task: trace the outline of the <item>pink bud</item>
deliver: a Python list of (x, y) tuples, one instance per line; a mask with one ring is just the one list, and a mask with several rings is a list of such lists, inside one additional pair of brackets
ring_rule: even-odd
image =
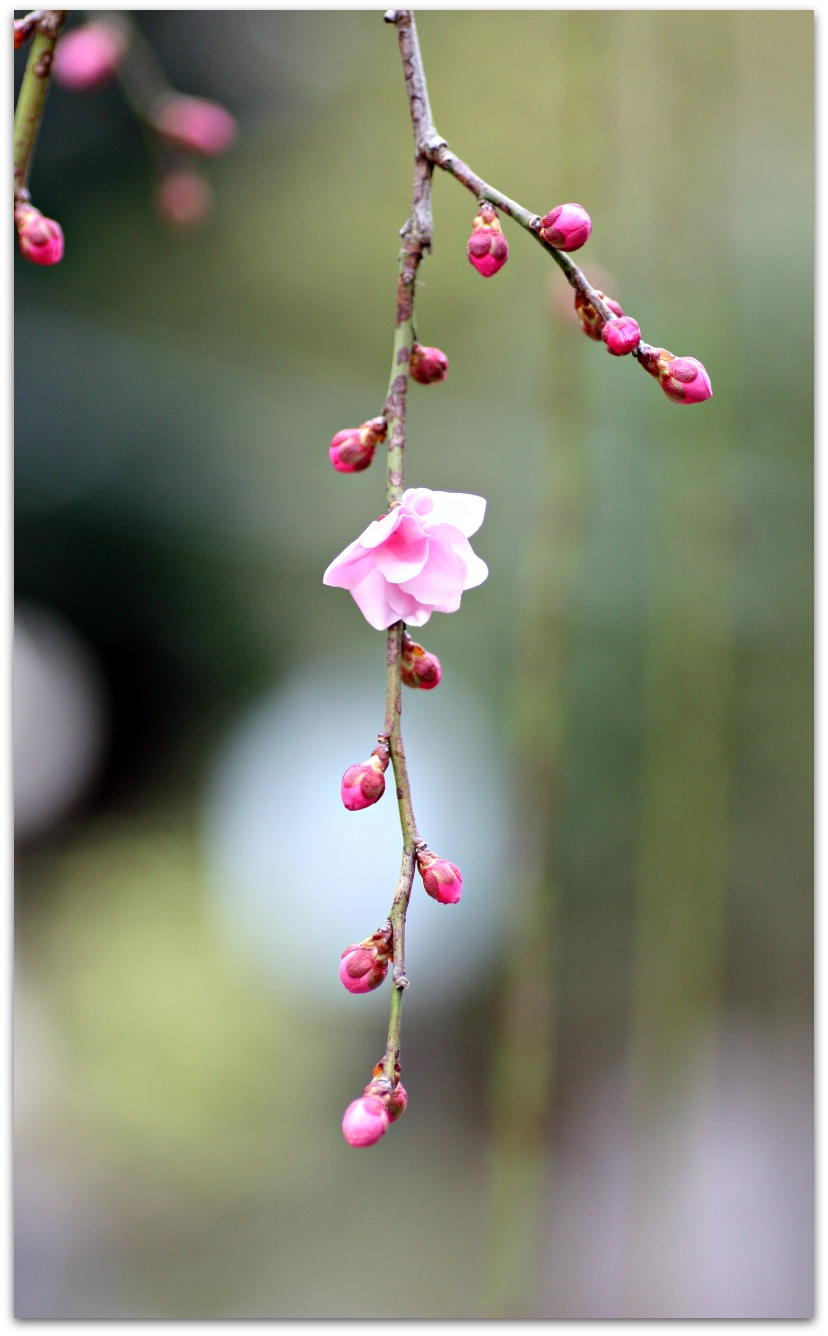
[(102, 86), (115, 75), (126, 51), (127, 43), (125, 33), (121, 25), (101, 20), (92, 22), (71, 31), (62, 37), (55, 52), (52, 69), (55, 79), (64, 87), (74, 92), (86, 91)]
[[(339, 975), (344, 986), (352, 993), (363, 993), (371, 991), (377, 987), (384, 981), (393, 951), (393, 937), (391, 928), (388, 924), (367, 939), (346, 948), (342, 954)], [(367, 1090), (363, 1093), (375, 1093)]]
[(401, 659), (401, 680), (407, 687), (429, 690), (437, 686), (441, 678), (441, 667), (437, 656), (427, 651), (423, 647), (412, 640), (404, 632)]
[(426, 847), (417, 852), (417, 863), (427, 893), (441, 904), (454, 904), (460, 901), (462, 890), (462, 876), (459, 869), (455, 865), (437, 857)]
[(556, 248), (565, 251), (574, 251), (583, 246), (591, 232), (591, 220), (585, 209), (580, 204), (568, 203), (556, 207), (544, 216), (541, 221), (540, 234), (541, 238)]
[(164, 224), (174, 229), (187, 229), (200, 225), (209, 215), (212, 209), (213, 193), (209, 183), (202, 174), (185, 163), (164, 172), (159, 178), (154, 189), (153, 200), (157, 215)]
[(640, 329), (637, 323), (632, 317), (622, 316), (605, 323), (601, 331), (601, 337), (609, 352), (614, 355), (619, 356), (631, 353), (639, 344), (641, 337)]
[(176, 147), (189, 152), (207, 156), (214, 156), (222, 153), (230, 147), (236, 136), (236, 123), (234, 117), (222, 106), (206, 99), (177, 94), (167, 97), (156, 106), (151, 117), (152, 122), (157, 130)]
[(407, 1106), (407, 1093), (402, 1083), (398, 1081), (396, 1086), (386, 1101), (386, 1107), (390, 1121), (395, 1121), (404, 1113)]
[(359, 1098), (352, 1102), (345, 1111), (342, 1124), (343, 1135), (350, 1146), (359, 1148), (371, 1146), (380, 1140), (387, 1130), (390, 1119), (381, 1099), (373, 1096)]
[(20, 251), (27, 260), (39, 265), (49, 266), (57, 263), (62, 259), (64, 248), (64, 240), (61, 227), (56, 221), (45, 218), (37, 209), (30, 206), (21, 206), (15, 212), (15, 222), (17, 227)]
[(670, 362), (668, 374), (659, 377), (660, 384), (672, 402), (689, 404), (702, 402), (712, 396), (712, 388), (709, 376), (701, 362), (692, 357), (676, 357)]
[(483, 277), (493, 276), (505, 263), (508, 258), (508, 243), (503, 235), (498, 216), (494, 208), (485, 201), (472, 222), (472, 231), (467, 244), (467, 255), (471, 263)]
[(329, 449), (329, 458), (334, 468), (339, 472), (352, 473), (362, 471), (372, 464), (376, 445), (385, 439), (387, 428), (386, 419), (377, 417), (356, 428), (342, 430), (333, 437)]
[[(576, 312), (581, 322), (582, 328), (585, 334), (596, 341), (601, 339), (603, 327), (605, 323), (604, 319), (580, 291), (576, 291), (574, 302)], [(618, 318), (623, 317), (623, 310), (619, 304), (599, 290), (595, 289), (596, 294)]]
[(449, 364), (446, 356), (440, 349), (433, 347), (424, 347), (416, 343), (412, 347), (409, 366), (411, 377), (417, 382), (425, 385), (445, 380)]
[(390, 753), (386, 744), (379, 744), (367, 761), (350, 766), (343, 775), (341, 783), (341, 795), (344, 806), (351, 811), (360, 810), (372, 805), (380, 799), (385, 789), (384, 773), (389, 763)]
[(699, 403), (713, 396), (710, 379), (702, 363), (693, 357), (677, 357), (665, 349), (648, 349), (638, 355), (641, 363), (649, 373), (658, 379), (660, 385), (671, 401), (681, 404)]

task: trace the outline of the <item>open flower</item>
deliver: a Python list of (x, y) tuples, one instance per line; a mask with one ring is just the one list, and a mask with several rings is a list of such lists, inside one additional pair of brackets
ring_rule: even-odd
[(482, 525), (486, 502), (479, 496), (418, 488), (406, 490), (399, 505), (373, 523), (330, 564), (322, 578), (325, 585), (349, 589), (369, 624), (380, 631), (400, 620), (414, 626), (423, 626), (435, 611), (447, 613), (458, 611), (463, 591), (481, 584), (489, 574), (487, 566), (473, 551), (467, 539)]

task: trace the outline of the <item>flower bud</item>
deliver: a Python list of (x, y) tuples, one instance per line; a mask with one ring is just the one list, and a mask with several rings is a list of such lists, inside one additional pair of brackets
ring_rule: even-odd
[(394, 1089), (386, 1101), (386, 1109), (391, 1122), (396, 1121), (404, 1113), (407, 1106), (407, 1093), (402, 1083), (398, 1081)]
[(378, 744), (367, 761), (349, 766), (341, 780), (341, 795), (344, 806), (351, 811), (360, 810), (372, 805), (380, 799), (385, 789), (384, 773), (389, 763), (390, 753), (386, 744)]
[(504, 265), (508, 257), (508, 243), (503, 235), (497, 213), (489, 203), (483, 202), (472, 224), (472, 231), (467, 244), (467, 255), (470, 262), (483, 277), (492, 276)]
[(126, 52), (127, 42), (124, 27), (113, 22), (101, 20), (88, 23), (65, 34), (57, 45), (52, 66), (52, 72), (57, 82), (71, 91), (79, 92), (98, 88), (110, 80), (116, 73)]
[(664, 349), (653, 349), (640, 357), (641, 363), (658, 381), (668, 398), (673, 402), (681, 404), (689, 404), (702, 402), (712, 396), (712, 389), (710, 379), (703, 364), (693, 357), (677, 357)]
[(541, 219), (540, 235), (542, 239), (557, 249), (565, 251), (574, 251), (583, 246), (591, 232), (591, 220), (585, 209), (580, 204), (568, 203), (555, 207)]
[(352, 993), (363, 993), (371, 991), (377, 987), (384, 981), (393, 950), (393, 938), (390, 923), (362, 942), (348, 946), (342, 954), (339, 975), (344, 986)]
[(236, 123), (234, 117), (222, 106), (210, 100), (178, 94), (173, 94), (165, 97), (155, 105), (151, 117), (152, 124), (168, 141), (181, 150), (205, 156), (219, 155), (229, 148), (236, 136)]
[(611, 354), (619, 356), (631, 353), (639, 344), (641, 337), (640, 329), (637, 323), (632, 317), (622, 316), (604, 323), (600, 336)]
[[(576, 291), (574, 303), (576, 312), (581, 322), (582, 328), (585, 334), (596, 341), (601, 339), (601, 333), (605, 322), (603, 318), (584, 295), (580, 291)], [(596, 288), (596, 294), (618, 318), (623, 317), (624, 313), (620, 305)]]
[(356, 428), (342, 430), (333, 437), (329, 449), (329, 457), (334, 469), (347, 474), (362, 471), (372, 464), (376, 445), (385, 439), (387, 428), (386, 420), (382, 417), (377, 417)]
[(62, 229), (56, 221), (46, 218), (35, 208), (29, 205), (24, 205), (15, 210), (15, 223), (18, 231), (19, 249), (26, 259), (38, 265), (50, 266), (59, 262), (63, 256), (64, 244)]
[(391, 1122), (396, 1121), (404, 1112), (407, 1106), (407, 1093), (399, 1078), (399, 1063), (395, 1063), (395, 1082), (393, 1086), (383, 1073), (384, 1063), (380, 1062), (374, 1069), (374, 1079), (364, 1088), (363, 1097), (375, 1096), (381, 1099)]
[(185, 230), (199, 225), (206, 220), (212, 210), (213, 194), (210, 184), (201, 173), (185, 163), (164, 171), (157, 181), (153, 193), (153, 201), (156, 212), (161, 222), (174, 230)]
[(359, 1148), (371, 1146), (380, 1140), (387, 1130), (390, 1119), (382, 1100), (374, 1095), (354, 1100), (345, 1111), (342, 1124), (343, 1135), (350, 1146)]
[(441, 678), (441, 667), (438, 658), (404, 634), (401, 658), (401, 681), (408, 687), (429, 690), (437, 686)]
[(417, 854), (417, 863), (427, 893), (441, 904), (454, 904), (460, 901), (462, 890), (462, 875), (456, 865), (439, 858), (426, 848), (421, 848)]
[(447, 357), (440, 349), (433, 347), (426, 347), (413, 343), (409, 366), (411, 377), (417, 382), (425, 385), (445, 380), (449, 364)]

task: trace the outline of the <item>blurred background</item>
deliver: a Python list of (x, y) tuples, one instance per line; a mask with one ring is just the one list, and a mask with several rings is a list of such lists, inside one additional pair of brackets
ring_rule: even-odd
[(384, 644), (345, 594), (321, 586), (323, 568), (385, 505), (382, 468), (340, 477), (326, 460), (331, 435), (380, 412), (389, 372), (398, 232), (410, 205), (412, 145), (395, 33), (377, 12), (143, 11), (132, 16), (178, 89), (223, 101), (240, 124), (235, 147), (206, 165), (215, 203), (202, 228), (175, 232), (154, 216), (152, 159), (116, 83), (83, 96), (52, 88), (31, 179), (34, 202), (65, 229), (65, 260), (53, 270), (15, 261), (15, 1314), (20, 1318), (805, 1318), (813, 1312), (812, 867), (813, 14), (806, 11), (420, 12), (419, 31), (436, 123), (453, 148), (490, 182), (539, 213), (570, 199), (588, 207), (594, 232), (578, 263), (640, 323), (645, 339), (706, 363), (715, 398), (692, 410), (673, 406), (649, 377), (581, 335), (562, 274), (508, 219), (509, 265), (483, 282), (464, 257), (475, 200), (445, 174), (434, 178), (435, 242), (418, 290), (418, 336), (449, 354), (447, 382), (410, 391), (408, 483), (486, 495), (487, 519), (474, 544), (492, 572), (455, 618), (434, 617), (420, 637), (444, 664), (437, 693), (406, 693), (404, 723), (419, 825), (432, 847), (464, 868), (465, 895), (457, 911), (415, 895), (409, 916), (410, 978), (402, 1023), (407, 1115), (371, 1152), (346, 1147), (339, 1121), (384, 1050), (388, 991), (350, 998), (336, 979), (340, 951), (384, 921), (397, 876), (399, 833), (391, 802), (352, 817), (337, 795), (342, 770), (370, 752), (383, 712)]

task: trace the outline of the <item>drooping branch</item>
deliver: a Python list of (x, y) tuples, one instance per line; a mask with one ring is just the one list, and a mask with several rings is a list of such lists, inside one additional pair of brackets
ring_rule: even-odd
[[(430, 188), (431, 169), (436, 166), (447, 172), (468, 189), (479, 202), (488, 201), (529, 232), (557, 263), (569, 283), (594, 309), (604, 322), (612, 320), (615, 314), (579, 267), (568, 254), (552, 245), (540, 235), (542, 217), (523, 206), (486, 181), (453, 152), (435, 127), (428, 98), (424, 68), (412, 10), (388, 10), (384, 19), (397, 27), (414, 134), (417, 165), (415, 172), (415, 202), (417, 197), (417, 180), (427, 184), (427, 206), (415, 204), (407, 228), (411, 228), (413, 219), (421, 220), (429, 248), (432, 236)], [(633, 353), (651, 375), (659, 350), (641, 339)]]

